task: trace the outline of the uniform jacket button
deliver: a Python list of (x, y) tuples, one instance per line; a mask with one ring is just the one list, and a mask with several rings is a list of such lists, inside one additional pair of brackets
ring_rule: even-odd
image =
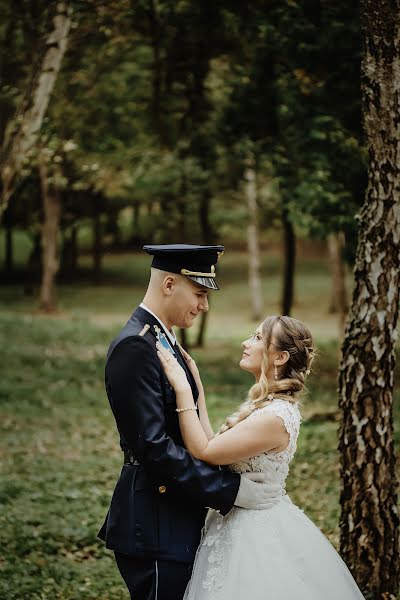
[(167, 486), (161, 485), (158, 489), (160, 494), (161, 494), (165, 493), (167, 488), (165, 487)]

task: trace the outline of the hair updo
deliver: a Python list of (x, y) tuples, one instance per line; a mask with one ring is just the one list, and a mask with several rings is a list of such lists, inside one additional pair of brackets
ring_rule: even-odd
[[(296, 402), (301, 394), (305, 389), (305, 378), (309, 374), (315, 355), (312, 335), (306, 326), (296, 319), (286, 316), (271, 316), (266, 318), (262, 324), (262, 338), (264, 346), (260, 379), (249, 390), (247, 398), (235, 413), (228, 417), (220, 429), (219, 434), (224, 432), (249, 416), (253, 411), (266, 405), (270, 402), (270, 395), (285, 399), (291, 402)], [(274, 338), (274, 346), (277, 350), (289, 352), (289, 360), (278, 369), (278, 379), (271, 383), (267, 381), (268, 361), (268, 348)]]

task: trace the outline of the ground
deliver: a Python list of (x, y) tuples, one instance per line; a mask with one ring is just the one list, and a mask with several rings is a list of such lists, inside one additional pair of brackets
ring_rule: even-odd
[[(24, 296), (21, 284), (0, 287), (0, 454), (2, 467), (0, 497), (0, 600), (121, 600), (128, 597), (111, 555), (95, 537), (105, 515), (121, 462), (116, 431), (103, 386), (104, 357), (109, 343), (141, 298), (148, 278), (148, 258), (142, 254), (106, 256), (103, 282), (95, 286), (90, 283), (87, 258), (81, 259), (82, 277), (79, 283), (62, 284), (59, 289), (59, 313), (54, 316), (38, 315), (35, 298)], [(297, 453), (292, 463), (287, 489), (293, 501), (299, 504), (337, 547), (338, 543), (339, 495), (336, 407), (337, 363), (339, 350), (337, 317), (328, 313), (330, 278), (326, 259), (322, 256), (302, 256), (299, 261), (296, 277), (296, 301), (292, 315), (305, 321), (315, 335), (320, 357), (309, 379), (309, 392), (303, 404), (303, 420)], [(202, 371), (212, 421), (215, 427), (242, 401), (252, 380), (237, 367), (241, 355), (240, 342), (258, 326), (250, 321), (246, 276), (246, 256), (239, 252), (225, 255), (218, 280), (223, 290), (212, 295), (205, 348), (192, 351)], [(279, 313), (280, 281), (279, 253), (271, 252), (263, 263), (263, 286), (265, 314)], [(400, 442), (399, 379), (397, 369), (395, 415), (397, 449)]]

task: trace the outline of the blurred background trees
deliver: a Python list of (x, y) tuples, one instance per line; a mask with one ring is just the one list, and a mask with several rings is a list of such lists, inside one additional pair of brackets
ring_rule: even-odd
[[(1, 97), (2, 175), (7, 169), (7, 137), (17, 126), (24, 107), (32, 98), (55, 11), (60, 5), (72, 15), (67, 49), (35, 143), (25, 153), (16, 177), (15, 189), (2, 219), (4, 254), (3, 276), (22, 280), (30, 293), (42, 278), (41, 308), (52, 311), (56, 306), (55, 294), (47, 290), (60, 262), (59, 278), (77, 276), (79, 252), (90, 250), (80, 245), (81, 231), (90, 232), (93, 279), (100, 280), (103, 251), (138, 249), (143, 242), (220, 242), (237, 247), (248, 247), (253, 289), (257, 288), (256, 237), (262, 248), (268, 239), (282, 240), (282, 312), (289, 314), (293, 305), (297, 238), (329, 239), (332, 258), (332, 310), (344, 314), (346, 307), (343, 260), (353, 261), (357, 228), (355, 215), (360, 206), (366, 183), (366, 168), (360, 122), (360, 27), (357, 9), (343, 2), (330, 7), (314, 0), (278, 3), (263, 0), (254, 4), (206, 0), (201, 3), (154, 0), (102, 2), (37, 3), (1, 1), (2, 89)], [(49, 189), (59, 201), (57, 256), (51, 260), (43, 240)], [(13, 234), (22, 229), (32, 240), (25, 270), (16, 272), (13, 261)], [(254, 203), (249, 205), (249, 160), (254, 182)], [(255, 234), (246, 239), (248, 225)]]
[[(296, 487), (316, 485), (310, 504), (312, 510), (319, 487), (318, 458), (308, 463), (318, 442), (330, 456), (327, 480), (317, 506), (326, 522), (337, 521), (337, 499), (332, 489), (337, 458), (325, 442), (325, 422), (341, 416), (342, 501), (341, 550), (363, 590), (379, 600), (394, 598), (398, 591), (398, 521), (392, 411), (394, 352), (399, 300), (398, 271), (398, 110), (399, 2), (362, 0), (360, 16), (357, 3), (308, 0), (229, 0), (67, 0), (0, 0), (0, 178), (1, 192), (0, 249), (3, 304), (15, 311), (57, 312), (57, 283), (69, 283), (62, 306), (109, 322), (126, 303), (141, 297), (148, 271), (146, 259), (135, 252), (145, 243), (222, 243), (228, 248), (220, 274), (226, 273), (226, 292), (212, 299), (210, 349), (198, 350), (208, 369), (212, 410), (218, 420), (232, 409), (238, 381), (228, 346), (249, 333), (250, 321), (259, 322), (267, 309), (311, 320), (317, 338), (332, 340), (328, 311), (338, 314), (335, 345), (322, 358), (331, 362), (328, 378), (322, 370), (309, 419)], [(75, 376), (63, 374), (82, 355), (83, 367), (76, 379), (80, 386), (95, 356), (98, 364), (84, 395), (100, 384), (104, 347), (85, 350), (91, 324), (78, 322), (72, 335), (53, 319), (39, 345), (41, 323), (30, 324), (32, 339), (23, 351), (26, 322), (20, 315), (15, 321), (6, 314), (4, 346), (12, 345), (15, 367), (7, 371), (1, 397), (10, 398), (10, 423), (25, 418), (13, 400), (16, 387), (30, 410), (30, 398), (43, 393), (45, 414), (54, 403), (41, 388), (58, 356), (60, 372), (51, 390), (70, 388)], [(340, 416), (336, 410), (337, 340), (342, 338), (349, 303), (345, 277), (354, 265), (355, 283), (340, 367)], [(300, 264), (298, 252), (311, 247), (314, 257), (326, 253), (314, 273), (314, 266)], [(205, 346), (206, 315), (192, 338), (181, 342)], [(25, 383), (34, 356), (40, 381)], [(331, 282), (327, 307), (321, 307), (327, 287), (325, 272), (329, 267)], [(387, 90), (379, 111), (374, 109), (381, 88)], [(363, 76), (365, 138), (363, 133), (361, 72)], [(367, 72), (380, 74), (383, 80), (368, 81)], [(104, 341), (111, 333), (97, 332), (93, 339)], [(67, 401), (68, 412), (83, 390)], [(20, 288), (28, 298), (14, 302)], [(217, 370), (220, 387), (212, 392)], [(323, 495), (336, 498), (327, 507)], [(119, 287), (122, 273), (129, 285)]]

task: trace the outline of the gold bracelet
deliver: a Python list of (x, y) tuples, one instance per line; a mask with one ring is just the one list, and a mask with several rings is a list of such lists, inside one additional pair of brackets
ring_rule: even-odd
[(182, 408), (178, 409), (180, 408), (175, 409), (177, 413), (184, 412), (184, 411), (197, 410), (197, 408), (195, 407), (188, 407), (186, 408)]

